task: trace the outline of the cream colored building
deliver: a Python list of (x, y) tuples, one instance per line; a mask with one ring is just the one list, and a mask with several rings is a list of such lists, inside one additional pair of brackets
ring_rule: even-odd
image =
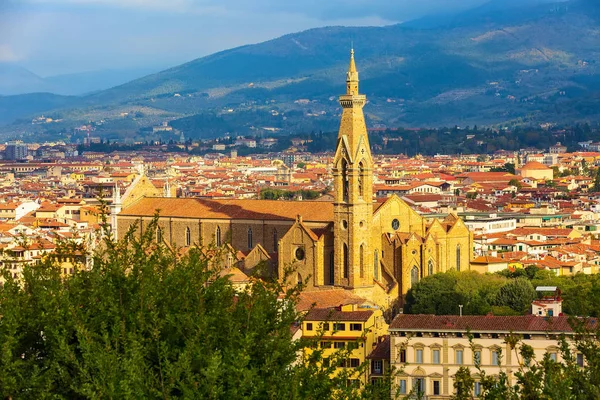
[(519, 175), (524, 178), (531, 178), (536, 180), (543, 181), (551, 180), (555, 177), (553, 175), (554, 171), (549, 167), (539, 162), (535, 161), (530, 161), (524, 165), (515, 172)]
[[(481, 367), (488, 376), (504, 371), (508, 374), (510, 381), (514, 383), (514, 375), (523, 360), (516, 356), (517, 351), (504, 341), (511, 334), (520, 336), (524, 343), (534, 348), (536, 360), (542, 360), (545, 354), (549, 353), (551, 358), (560, 361), (560, 356), (558, 339), (561, 334), (571, 337), (573, 332), (566, 316), (547, 317), (525, 316), (444, 316), (399, 314), (392, 322), (389, 329), (391, 338), (390, 351), (391, 364), (399, 373), (394, 382), (401, 394), (408, 394), (413, 388), (422, 392), (426, 399), (450, 399), (454, 392), (454, 376), (460, 367), (469, 367), (475, 381), (474, 390), (475, 397), (481, 391), (479, 376), (475, 367), (475, 360), (479, 358)], [(575, 353), (577, 361), (582, 366), (584, 361), (582, 354)], [(469, 345), (468, 332), (473, 335), (473, 346)]]

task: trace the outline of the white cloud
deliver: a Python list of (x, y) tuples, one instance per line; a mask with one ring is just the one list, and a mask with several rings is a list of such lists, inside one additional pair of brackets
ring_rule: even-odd
[(0, 44), (0, 62), (15, 62), (20, 60), (21, 58), (12, 48), (11, 46), (4, 44)]

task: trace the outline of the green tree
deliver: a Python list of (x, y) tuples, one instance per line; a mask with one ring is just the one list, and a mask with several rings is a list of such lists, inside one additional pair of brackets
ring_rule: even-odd
[(530, 306), (531, 302), (535, 299), (536, 295), (535, 289), (529, 280), (524, 278), (519, 278), (510, 281), (501, 287), (496, 297), (496, 305), (508, 307), (518, 313), (525, 313)]

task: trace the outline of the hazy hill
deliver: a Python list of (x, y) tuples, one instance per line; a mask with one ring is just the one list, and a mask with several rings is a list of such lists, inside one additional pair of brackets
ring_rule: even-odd
[(149, 110), (153, 116), (163, 112), (186, 117), (183, 125), (191, 136), (218, 134), (219, 130), (207, 125), (207, 121), (242, 132), (266, 126), (278, 128), (285, 132), (335, 126), (339, 111), (333, 97), (343, 92), (350, 40), (354, 42), (362, 82), (361, 90), (369, 96), (370, 102), (366, 110), (370, 125), (395, 126), (425, 126), (512, 123), (565, 122), (600, 119), (600, 107), (594, 106), (600, 87), (598, 75), (600, 64), (600, 11), (595, 1), (585, 0), (551, 3), (536, 0), (522, 1), (492, 1), (494, 2), (458, 15), (425, 19), (406, 24), (377, 28), (326, 27), (288, 35), (262, 43), (224, 51), (82, 98), (76, 116), (111, 116), (102, 110), (113, 112), (140, 109)]

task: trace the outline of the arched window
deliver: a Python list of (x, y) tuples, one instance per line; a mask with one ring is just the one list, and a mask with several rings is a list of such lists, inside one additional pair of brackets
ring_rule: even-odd
[(360, 273), (360, 278), (364, 278), (365, 277), (364, 258), (364, 245), (361, 245), (359, 249), (360, 253), (359, 255)]
[(330, 285), (334, 285), (335, 279), (335, 267), (334, 260), (335, 254), (334, 256), (334, 251), (331, 251), (330, 253), (329, 268), (329, 281)]
[(364, 198), (364, 166), (362, 160), (359, 164), (358, 179), (358, 191), (360, 198)]
[(461, 270), (461, 249), (459, 244), (456, 248), (456, 270), (459, 271)]
[(301, 275), (299, 272), (297, 275), (297, 283), (299, 286), (303, 284), (303, 280)]
[(434, 265), (432, 260), (429, 260), (428, 265), (428, 276), (430, 276), (434, 274)]
[(348, 168), (348, 164), (347, 162), (344, 158), (342, 161), (342, 169), (343, 199), (346, 203), (349, 199), (349, 183)]
[(248, 249), (252, 249), (253, 245), (252, 230), (251, 228), (248, 228), (248, 234), (247, 232), (248, 238)]
[(379, 278), (379, 259), (378, 250), (375, 250), (374, 253), (374, 269), (373, 273), (374, 279), (378, 280)]
[(413, 287), (418, 283), (419, 279), (419, 269), (415, 266), (414, 266), (411, 271), (411, 287)]
[(219, 247), (222, 245), (221, 236), (221, 231), (220, 227), (217, 227), (216, 230), (215, 236), (215, 240), (216, 246), (220, 246)]
[(186, 246), (191, 246), (191, 231), (189, 227), (187, 227), (186, 230)]
[(160, 227), (157, 227), (156, 232), (156, 239), (157, 243), (161, 243), (163, 239), (162, 236), (162, 231)]
[(349, 276), (349, 252), (347, 244), (344, 244), (343, 253), (343, 275), (346, 280)]
[(273, 229), (273, 246), (274, 252), (277, 252), (278, 250), (278, 233), (276, 229)]

